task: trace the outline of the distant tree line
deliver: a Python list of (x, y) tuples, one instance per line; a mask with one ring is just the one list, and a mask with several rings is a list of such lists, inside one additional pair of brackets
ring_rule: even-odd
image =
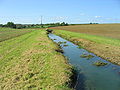
[(64, 22), (60, 23), (56, 23), (44, 24), (40, 25), (42, 24), (15, 24), (12, 22), (8, 22), (8, 23), (4, 25), (2, 24), (0, 24), (0, 27), (7, 27), (16, 29), (29, 28), (44, 28), (49, 27), (62, 26), (68, 26), (69, 24)]
[(98, 23), (94, 23), (90, 22), (90, 24), (100, 24)]
[(6, 27), (18, 29), (26, 28), (26, 26), (21, 24), (15, 24), (12, 22), (8, 22), (8, 23), (4, 25), (2, 24), (0, 24), (0, 27)]
[(46, 24), (44, 25), (49, 25), (50, 27), (59, 26), (68, 26), (70, 24), (63, 22), (61, 23), (52, 23)]
[(78, 24), (68, 24), (71, 25), (87, 25), (96, 24), (100, 24), (98, 23), (94, 23), (90, 22), (90, 23)]

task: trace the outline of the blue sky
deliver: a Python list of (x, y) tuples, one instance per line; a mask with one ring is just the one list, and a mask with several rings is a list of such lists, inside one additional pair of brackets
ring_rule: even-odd
[(87, 23), (91, 22), (106, 23), (120, 23), (120, 0), (0, 0), (0, 23), (6, 24), (5, 23), (9, 22), (7, 21), (11, 21), (15, 23), (32, 24), (32, 23), (37, 24), (35, 23), (40, 23), (40, 18), (42, 14), (43, 18), (43, 23), (62, 22), (64, 21), (70, 23)]

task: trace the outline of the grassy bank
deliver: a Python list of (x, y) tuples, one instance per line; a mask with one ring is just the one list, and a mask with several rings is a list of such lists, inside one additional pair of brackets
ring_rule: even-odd
[(69, 77), (71, 76), (71, 66), (69, 65), (68, 64), (64, 57), (59, 53), (54, 50), (57, 48), (55, 44), (48, 38), (45, 31), (43, 30), (35, 30), (33, 31), (28, 33), (2, 42), (0, 42), (0, 90), (43, 90), (70, 90), (70, 89), (66, 83), (70, 81)]
[(80, 33), (73, 32), (61, 30), (55, 30), (55, 33), (60, 36), (68, 40), (73, 42), (78, 45), (82, 46), (86, 49), (96, 54), (97, 55), (102, 57), (103, 58), (108, 60), (112, 62), (120, 65), (120, 54), (119, 56), (120, 50), (120, 41), (119, 39), (115, 39), (106, 37), (93, 35)]

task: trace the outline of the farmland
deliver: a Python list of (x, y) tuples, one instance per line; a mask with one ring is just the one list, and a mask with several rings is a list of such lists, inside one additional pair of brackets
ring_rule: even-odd
[(94, 25), (91, 24), (89, 25), (78, 25), (68, 26), (56, 27), (52, 27), (52, 29), (63, 30), (65, 30), (75, 32), (88, 34), (100, 36), (108, 37), (118, 39), (120, 39), (120, 24), (92, 24)]
[[(0, 90), (18, 90), (22, 89), (27, 90), (31, 89), (32, 90), (70, 90), (70, 89), (66, 83), (70, 81), (70, 78), (68, 78), (72, 75), (71, 71), (71, 67), (67, 62), (65, 58), (59, 53), (54, 50), (58, 48), (49, 38), (48, 38), (45, 31), (44, 30), (24, 29), (18, 31), (13, 29), (13, 33), (12, 30), (12, 29), (4, 28), (4, 30), (0, 29), (0, 35), (1, 39), (0, 46)], [(9, 36), (10, 36), (8, 40), (8, 38), (5, 38)]]
[[(113, 63), (120, 65), (120, 39), (119, 41), (120, 36), (120, 32), (119, 28), (120, 24), (119, 24), (112, 25), (103, 26), (101, 25), (92, 25), (88, 26), (90, 25), (78, 26), (73, 26), (59, 27), (51, 28), (54, 29), (55, 33), (56, 34), (66, 39), (75, 43), (76, 44), (81, 46), (91, 52), (92, 52), (98, 56), (99, 56)], [(87, 29), (85, 30), (83, 30), (79, 27), (83, 27)], [(99, 27), (101, 26), (101, 28), (97, 28), (95, 28), (99, 26)], [(109, 28), (112, 26), (112, 29)], [(89, 28), (89, 29), (86, 28), (90, 27)], [(104, 29), (102, 29), (103, 27), (104, 27)], [(115, 26), (116, 26), (118, 27), (114, 27)], [(108, 35), (107, 33), (108, 31)], [(105, 27), (106, 26), (106, 27), (105, 29)]]
[(5, 40), (10, 39), (14, 37), (16, 37), (27, 33), (33, 31), (30, 29), (18, 29), (4, 28), (0, 28), (0, 42)]

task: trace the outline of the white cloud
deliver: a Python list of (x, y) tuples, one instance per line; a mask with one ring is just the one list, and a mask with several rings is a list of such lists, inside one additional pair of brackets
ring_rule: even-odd
[(95, 18), (102, 18), (102, 16), (95, 16)]

